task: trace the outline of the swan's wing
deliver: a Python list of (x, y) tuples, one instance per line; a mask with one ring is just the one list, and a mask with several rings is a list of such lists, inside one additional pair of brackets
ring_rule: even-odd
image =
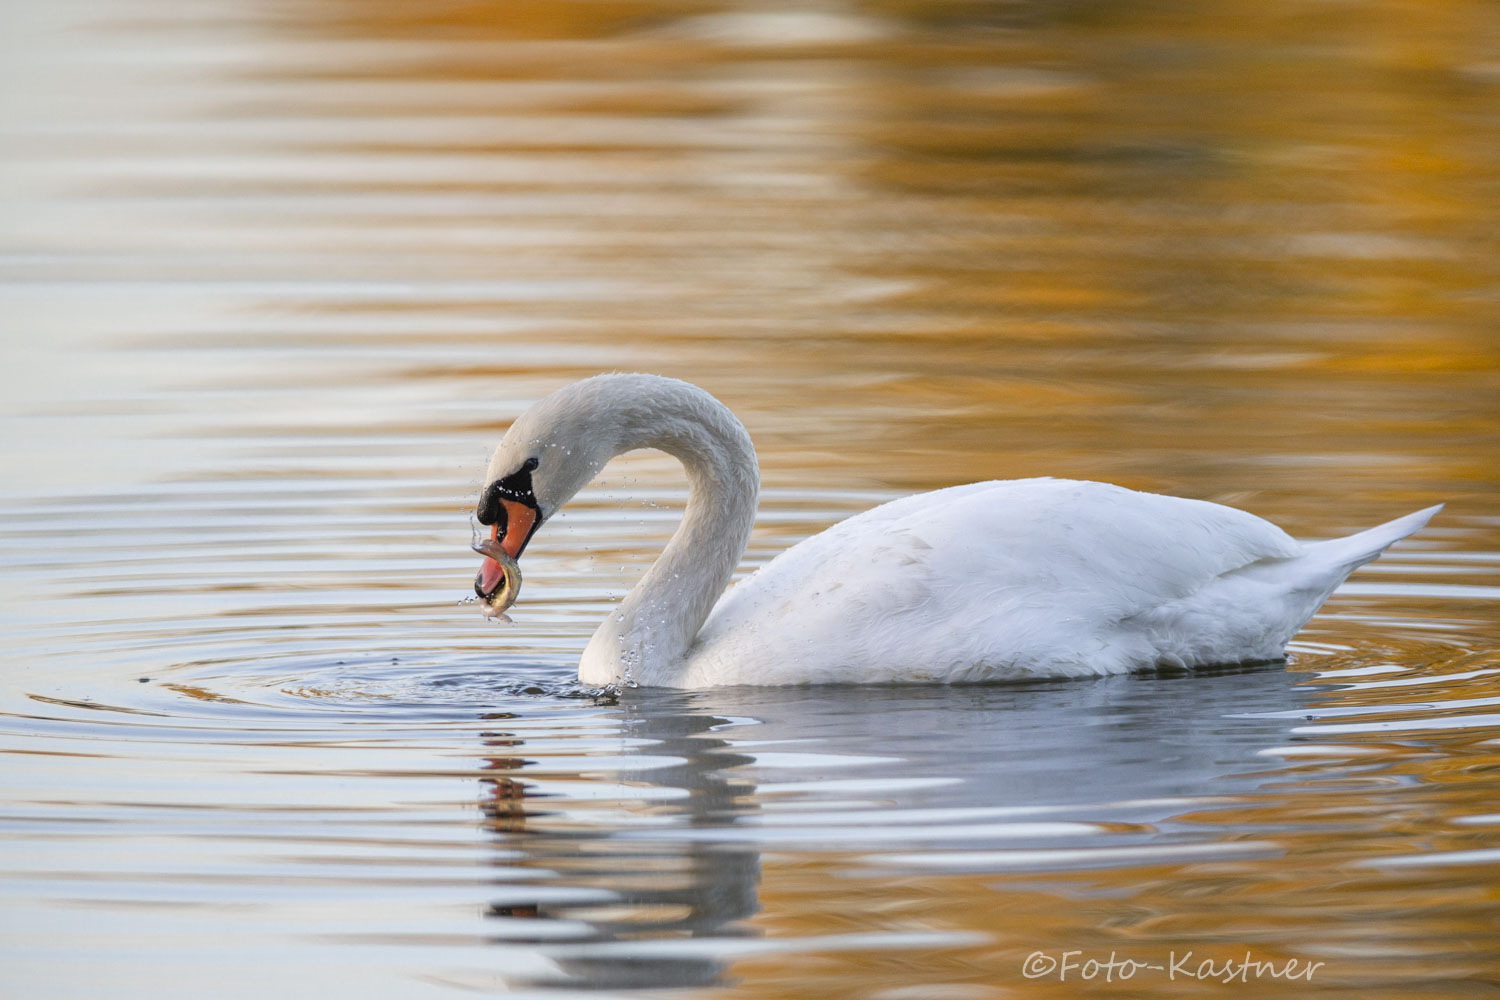
[(1031, 673), (1039, 663), (1075, 660), (1078, 673), (1110, 671), (1133, 651), (1105, 648), (1119, 637), (1106, 628), (1191, 596), (1221, 575), (1263, 560), (1293, 559), (1303, 548), (1274, 525), (1245, 512), (1206, 502), (1141, 493), (1105, 484), (1045, 479), (979, 483), (904, 498), (850, 518), (786, 551), (724, 595), (704, 627), (688, 673), (754, 669), (745, 682), (766, 683), (783, 671), (789, 680), (956, 679), (1006, 672)]

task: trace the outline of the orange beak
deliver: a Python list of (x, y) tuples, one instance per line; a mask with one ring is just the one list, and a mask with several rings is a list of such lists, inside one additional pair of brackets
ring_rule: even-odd
[[(513, 559), (518, 558), (531, 536), (537, 521), (537, 510), (527, 504), (501, 499), (500, 503), (505, 513), (505, 531), (502, 537), (498, 521), (491, 529), (490, 540)], [(489, 598), (497, 591), (504, 579), (504, 570), (495, 559), (487, 557), (482, 562), (476, 582), (476, 590), (482, 598)]]
[(491, 538), (498, 541), (504, 551), (514, 559), (518, 559), (530, 537), (537, 518), (537, 509), (525, 504), (508, 500), (499, 501), (506, 513), (506, 530), (503, 538), (498, 537), (499, 525), (492, 527)]

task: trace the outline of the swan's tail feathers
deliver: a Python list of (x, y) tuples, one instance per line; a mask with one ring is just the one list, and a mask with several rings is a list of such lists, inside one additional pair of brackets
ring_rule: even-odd
[(1393, 520), (1353, 535), (1306, 545), (1307, 557), (1322, 565), (1337, 568), (1345, 575), (1382, 554), (1393, 543), (1410, 535), (1424, 527), (1433, 516), (1444, 508), (1439, 504)]

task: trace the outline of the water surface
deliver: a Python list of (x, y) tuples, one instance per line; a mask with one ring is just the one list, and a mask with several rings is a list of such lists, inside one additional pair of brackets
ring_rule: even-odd
[[(802, 4), (779, 10), (685, 2), (467, 4), (67, 1), (0, 12), (1, 559), (0, 982), (6, 995), (64, 997), (607, 995), (898, 1000), (1094, 994), (1464, 996), (1499, 985), (1494, 910), (1500, 860), (1500, 376), (1500, 197), (1500, 19), (1490, 4), (1236, 3)], [(742, 416), (760, 451), (766, 493), (743, 571), (833, 521), (895, 495), (987, 477), (1067, 475), (1237, 504), (1309, 538), (1339, 535), (1439, 501), (1450, 506), (1428, 529), (1352, 579), (1297, 639), (1290, 663), (1248, 670), (963, 688), (590, 693), (570, 681), (588, 634), (666, 541), (686, 497), (678, 469), (659, 455), (624, 458), (533, 542), (513, 624), (485, 623), (465, 599), (475, 567), (467, 524), (489, 448), (527, 403), (568, 380), (608, 369), (653, 370), (704, 384)], [(1216, 983), (1144, 968), (1126, 985), (1025, 963), (1067, 951), (1169, 965), (1174, 956), (1320, 964), (1310, 979)]]

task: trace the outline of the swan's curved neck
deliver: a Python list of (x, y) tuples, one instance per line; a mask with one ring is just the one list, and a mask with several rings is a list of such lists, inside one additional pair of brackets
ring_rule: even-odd
[(579, 679), (590, 684), (631, 683), (668, 686), (684, 668), (689, 649), (717, 599), (728, 584), (749, 539), (758, 503), (759, 477), (755, 453), (748, 434), (732, 413), (709, 394), (681, 382), (684, 392), (654, 393), (649, 405), (620, 415), (618, 453), (643, 447), (662, 450), (679, 459), (687, 470), (690, 492), (683, 519), (660, 557), (595, 632), (580, 662)]

